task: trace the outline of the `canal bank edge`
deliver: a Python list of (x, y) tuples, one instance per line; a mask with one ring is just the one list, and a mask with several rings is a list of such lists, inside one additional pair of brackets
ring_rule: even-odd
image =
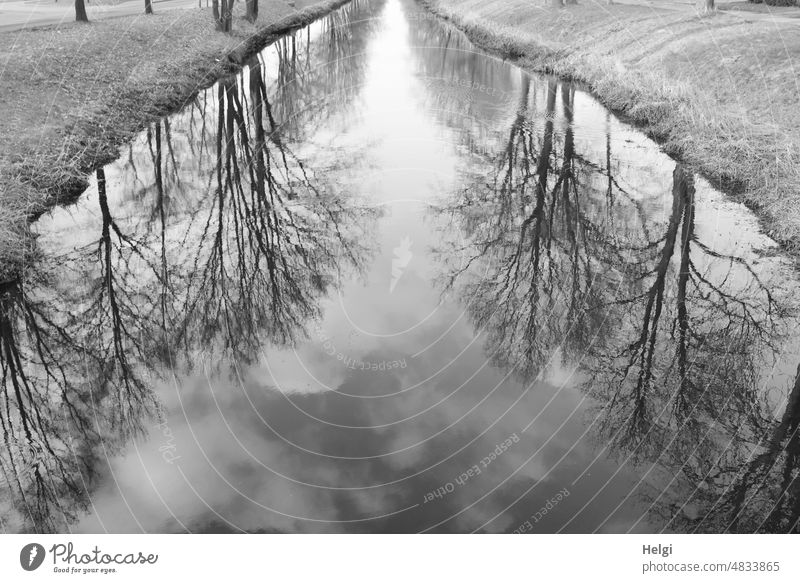
[[(53, 205), (72, 202), (86, 189), (90, 173), (119, 157), (119, 150), (152, 122), (179, 109), (214, 82), (241, 69), (247, 59), (280, 36), (308, 24), (346, 4), (351, 0), (311, 0), (296, 11), (280, 0), (260, 0), (261, 19), (253, 26), (242, 19), (243, 3), (236, 5), (233, 34), (216, 33), (210, 9), (174, 10), (146, 17), (128, 16), (86, 25), (77, 23), (12, 32), (0, 32), (0, 48), (7, 44), (5, 69), (0, 73), (0, 103), (8, 114), (0, 127), (5, 147), (0, 150), (0, 282), (14, 278), (37, 253), (29, 224)], [(95, 61), (112, 59), (97, 48), (90, 49), (86, 59), (69, 70), (94, 39), (99, 34), (99, 45), (113, 41), (113, 66), (124, 72), (117, 78), (111, 78), (101, 92), (92, 90), (87, 78), (97, 83), (109, 65)], [(26, 40), (41, 47), (41, 56), (35, 64), (25, 62), (22, 48), (17, 56), (12, 49), (24, 46)], [(148, 41), (148, 35), (176, 51), (156, 56), (141, 51)], [(31, 113), (44, 104), (50, 105), (37, 122)], [(51, 44), (59, 43), (57, 55), (47, 54)], [(62, 61), (49, 68), (47, 60)], [(24, 113), (15, 118), (14, 109)], [(66, 96), (62, 104), (58, 92)]]
[[(800, 66), (800, 24), (772, 23), (768, 20), (748, 21), (723, 11), (706, 17), (692, 11), (660, 10), (651, 6), (605, 5), (589, 1), (560, 8), (527, 0), (418, 0), (431, 14), (451, 22), (479, 46), (514, 62), (527, 70), (551, 74), (583, 83), (604, 105), (657, 141), (667, 154), (690, 164), (720, 189), (747, 205), (760, 218), (764, 231), (795, 257), (800, 253), (800, 108), (797, 101)], [(796, 67), (792, 61), (792, 54), (798, 55)]]

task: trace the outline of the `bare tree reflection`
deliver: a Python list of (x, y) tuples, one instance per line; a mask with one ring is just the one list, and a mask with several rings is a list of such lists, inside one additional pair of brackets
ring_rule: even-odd
[(712, 418), (717, 426), (735, 430), (743, 424), (759, 423), (763, 417), (758, 379), (759, 359), (772, 352), (777, 306), (770, 292), (749, 265), (739, 258), (716, 252), (697, 237), (695, 230), (695, 189), (692, 174), (679, 164), (673, 174), (672, 209), (662, 236), (643, 245), (621, 245), (628, 253), (627, 285), (604, 308), (612, 321), (619, 322), (613, 337), (614, 350), (593, 351), (592, 392), (608, 403), (609, 437), (624, 447), (635, 446), (638, 455), (659, 454), (665, 449), (665, 437), (673, 447), (694, 444)]
[[(334, 150), (319, 151), (305, 144), (302, 157), (291, 147), (291, 132), (281, 132), (275, 111), (290, 111), (280, 98), (292, 99), (292, 92), (278, 92), (266, 82), (263, 63), (256, 58), (241, 75), (223, 81), (197, 99), (180, 117), (154, 123), (129, 151), (126, 161), (107, 176), (104, 169), (97, 171), (96, 190), (87, 200), (91, 220), (75, 234), (76, 244), (46, 258), (17, 281), (0, 288), (0, 368), (3, 380), (0, 396), (0, 424), (6, 449), (0, 457), (2, 505), (14, 510), (14, 530), (59, 531), (79, 516), (95, 484), (101, 456), (115, 453), (131, 439), (143, 435), (146, 423), (161, 414), (153, 384), (167, 372), (184, 370), (204, 357), (220, 368), (256, 359), (265, 345), (291, 343), (303, 335), (306, 324), (320, 313), (319, 302), (338, 284), (342, 273), (361, 269), (370, 211), (359, 206), (337, 181), (340, 167), (330, 161)], [(317, 59), (284, 54), (279, 60), (285, 74), (307, 74)], [(349, 72), (357, 76), (364, 58), (351, 60)], [(364, 35), (344, 35), (347, 42), (363, 41)]]
[[(475, 168), (465, 188), (445, 210), (460, 223), (463, 240), (448, 247), (446, 287), (456, 291), (479, 329), (487, 335), (486, 350), (498, 364), (530, 380), (556, 355), (580, 370), (584, 390), (595, 399), (600, 417), (599, 432), (609, 451), (625, 460), (660, 467), (679, 492), (696, 489), (694, 505), (710, 515), (702, 527), (715, 531), (724, 519), (730, 531), (762, 520), (762, 530), (786, 530), (799, 517), (795, 482), (797, 445), (796, 386), (781, 422), (773, 421), (760, 382), (772, 363), (783, 313), (767, 285), (749, 263), (738, 257), (717, 251), (697, 233), (694, 176), (682, 163), (674, 167), (666, 221), (648, 217), (639, 196), (624, 189), (614, 175), (610, 137), (601, 151), (578, 152), (573, 133), (574, 93), (569, 85), (548, 81), (540, 110), (531, 109), (531, 84), (521, 84), (519, 105), (502, 148), (495, 155), (474, 149)], [(676, 527), (681, 503), (661, 490), (649, 499)]]
[[(566, 131), (563, 144), (556, 143), (554, 123), (559, 87), (554, 79), (547, 83), (542, 132), (538, 133), (530, 118), (530, 80), (526, 78), (521, 86), (519, 107), (502, 150), (488, 161), (493, 169), (489, 182), (481, 174), (448, 211), (456, 214), (464, 226), (468, 244), (451, 255), (468, 258), (449, 275), (448, 286), (460, 286), (460, 294), (470, 306), (470, 312), (477, 326), (489, 334), (488, 350), (500, 365), (512, 366), (525, 377), (536, 373), (559, 344), (570, 353), (580, 353), (587, 339), (600, 324), (593, 313), (585, 309), (586, 304), (598, 303), (604, 285), (596, 277), (598, 260), (595, 256), (597, 221), (591, 202), (582, 202), (579, 190), (579, 172), (571, 130)], [(562, 87), (562, 110), (567, 118), (571, 118), (573, 93), (569, 87)]]
[(318, 315), (317, 301), (337, 282), (342, 269), (358, 264), (362, 249), (350, 227), (360, 211), (341, 199), (332, 185), (321, 186), (322, 182), (273, 130), (276, 126), (260, 67), (252, 67), (244, 87), (233, 80), (220, 83), (218, 89), (215, 188), (200, 228), (190, 235), (192, 247), (196, 250), (191, 261), (182, 320), (174, 331), (176, 341), (185, 345), (193, 343), (207, 347), (220, 338), (223, 350), (242, 360), (250, 360), (265, 340), (280, 343), (293, 343), (305, 321)]
[[(367, 66), (366, 45), (378, 21), (374, 16), (383, 9), (383, 2), (368, 2), (354, 0), (319, 22), (320, 32), (312, 43), (310, 28), (284, 36), (275, 43), (274, 48), (277, 59), (277, 79), (267, 98), (272, 105), (273, 120), (277, 124), (270, 132), (298, 141), (309, 137), (304, 131), (310, 127), (317, 127), (335, 112), (339, 114), (355, 103), (355, 97), (362, 89)], [(251, 68), (257, 67), (259, 63), (252, 63)]]
[(721, 452), (705, 465), (684, 473), (688, 478), (677, 496), (662, 491), (654, 497), (653, 508), (662, 515), (670, 528), (686, 532), (749, 532), (800, 533), (800, 464), (800, 366), (785, 400), (782, 412), (776, 416), (767, 416), (758, 422), (743, 426), (729, 438)]
[[(28, 295), (27, 287), (47, 283), (41, 280), (24, 283), (18, 281), (3, 284), (0, 288), (0, 369), (2, 373), (2, 391), (0, 395), (0, 427), (3, 433), (4, 448), (0, 458), (0, 465), (7, 502), (15, 507), (29, 529), (37, 531), (53, 531), (60, 520), (73, 518), (86, 503), (84, 484), (93, 479), (95, 459), (93, 448), (98, 439), (97, 425), (92, 418), (93, 405), (89, 391), (84, 390), (89, 379), (81, 379), (73, 361), (65, 357), (82, 348), (70, 335), (67, 324), (43, 301), (34, 301)], [(13, 515), (3, 511), (7, 519), (13, 519)]]

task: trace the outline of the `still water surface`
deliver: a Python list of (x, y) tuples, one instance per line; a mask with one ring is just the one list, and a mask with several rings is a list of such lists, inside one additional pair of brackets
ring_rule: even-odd
[(473, 47), (460, 33), (428, 15), (411, 0), (359, 0), (264, 49), (241, 74), (203, 91), (179, 113), (153, 124), (114, 163), (102, 169), (77, 204), (56, 209), (36, 224), (42, 256), (25, 278), (2, 289), (4, 403), (3, 526), (6, 530), (94, 532), (569, 532), (797, 530), (800, 393), (793, 328), (794, 272), (751, 215), (567, 81), (530, 75)]

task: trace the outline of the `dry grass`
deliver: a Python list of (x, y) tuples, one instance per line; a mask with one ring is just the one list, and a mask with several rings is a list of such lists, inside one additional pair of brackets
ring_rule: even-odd
[[(178, 109), (204, 87), (238, 67), (237, 61), (292, 25), (303, 24), (342, 4), (344, 0), (299, 0), (294, 9), (281, 0), (259, 0), (259, 20), (254, 27), (236, 12), (231, 35), (215, 32), (210, 9), (174, 10), (147, 16), (115, 18), (86, 25), (73, 23), (16, 32), (0, 33), (0, 163), (0, 282), (29, 258), (33, 248), (28, 231), (28, 220), (54, 203), (73, 198), (85, 188), (87, 173), (117, 157), (119, 148), (154, 119)], [(237, 3), (237, 12), (244, 4)]]
[(464, 29), (477, 44), (515, 58), (526, 68), (553, 73), (582, 81), (610, 108), (631, 120), (663, 144), (666, 151), (691, 163), (719, 186), (739, 197), (759, 214), (770, 234), (795, 253), (800, 251), (800, 108), (797, 100), (800, 93), (800, 25), (767, 20), (751, 22), (723, 13), (702, 17), (692, 13), (628, 5), (608, 6), (584, 0), (582, 4), (558, 10), (524, 0), (422, 0), (430, 9)]
[(0, 263), (0, 282), (11, 278), (19, 265), (32, 260), (35, 249), (34, 243), (27, 231), (27, 220), (33, 210), (30, 206), (26, 206), (27, 201), (32, 199), (31, 194), (26, 192), (15, 193), (18, 197), (14, 204), (4, 204), (0, 199), (0, 257), (8, 257), (13, 258), (13, 262)]

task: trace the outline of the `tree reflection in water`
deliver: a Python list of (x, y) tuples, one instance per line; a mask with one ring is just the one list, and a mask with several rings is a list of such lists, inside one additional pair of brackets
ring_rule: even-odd
[[(538, 134), (531, 120), (532, 112), (528, 110), (530, 80), (525, 79), (521, 87), (520, 105), (502, 149), (491, 159), (484, 160), (496, 169), (488, 182), (481, 174), (448, 211), (455, 213), (464, 226), (466, 245), (455, 256), (468, 258), (448, 275), (447, 286), (459, 285), (477, 327), (489, 333), (490, 352), (500, 366), (513, 366), (525, 376), (534, 376), (556, 346), (563, 343), (570, 355), (580, 356), (584, 346), (601, 322), (582, 306), (601, 301), (605, 281), (599, 280), (601, 248), (597, 230), (605, 228), (592, 200), (580, 200), (577, 184), (576, 158), (571, 130), (565, 132), (563, 154), (558, 154), (554, 134), (554, 119), (558, 90), (557, 83), (551, 80), (546, 87), (543, 131)], [(562, 95), (567, 117), (571, 115), (571, 91)]]
[(274, 342), (291, 343), (306, 320), (319, 314), (316, 303), (338, 279), (341, 269), (354, 264), (362, 251), (351, 232), (339, 227), (354, 219), (359, 210), (345, 205), (332, 186), (323, 187), (310, 169), (272, 131), (275, 127), (260, 70), (254, 67), (250, 72), (248, 92), (241, 92), (234, 82), (222, 83), (218, 86), (217, 161), (214, 178), (214, 196), (191, 238), (192, 258), (180, 264), (194, 266), (186, 278), (188, 286), (180, 300), (182, 318), (172, 323), (176, 343), (190, 351), (197, 346), (210, 346), (221, 337), (224, 350), (240, 360), (250, 361), (265, 336)]
[(343, 199), (335, 170), (318, 164), (312, 152), (304, 160), (292, 150), (277, 121), (260, 60), (255, 59), (241, 75), (220, 82), (213, 91), (200, 95), (178, 122), (158, 121), (148, 130), (122, 170), (124, 193), (112, 193), (104, 168), (96, 172), (95, 220), (83, 235), (86, 242), (31, 269), (21, 280), (4, 284), (0, 293), (0, 365), (3, 377), (1, 420), (5, 450), (0, 457), (8, 516), (14, 530), (59, 531), (86, 509), (102, 459), (115, 453), (161, 414), (152, 384), (160, 376), (204, 360), (220, 366), (255, 360), (266, 343), (290, 344), (303, 334), (306, 324), (320, 314), (319, 302), (338, 284), (343, 271), (360, 269), (365, 251), (363, 231), (371, 212)]
[(534, 94), (530, 79), (522, 78), (517, 112), (497, 153), (472, 148), (474, 167), (461, 192), (440, 212), (450, 213), (460, 226), (463, 239), (443, 249), (446, 266), (445, 289), (455, 289), (479, 331), (487, 334), (486, 350), (499, 366), (515, 370), (522, 379), (532, 380), (555, 358), (576, 369), (584, 391), (597, 403), (596, 433), (611, 456), (639, 465), (644, 476), (639, 492), (669, 529), (795, 531), (800, 513), (796, 483), (799, 380), (795, 382), (784, 414), (775, 417), (762, 385), (774, 362), (783, 314), (768, 285), (746, 260), (716, 250), (699, 235), (695, 222), (695, 180), (691, 169), (676, 163), (670, 187), (670, 209), (664, 221), (645, 210), (647, 199), (620, 184), (614, 172), (609, 138), (602, 153), (597, 147), (580, 151), (573, 134), (574, 91), (569, 84), (550, 80)]
[(98, 439), (90, 414), (92, 406), (90, 390), (74, 390), (70, 379), (80, 378), (73, 361), (62, 357), (82, 349), (69, 334), (66, 325), (53, 320), (55, 316), (45, 301), (32, 301), (28, 294), (27, 285), (41, 285), (41, 281), (4, 283), (0, 289), (0, 369), (2, 373), (2, 402), (0, 416), (4, 447), (0, 460), (4, 489), (9, 497), (3, 504), (3, 520), (14, 520), (14, 513), (5, 504), (13, 505), (30, 529), (38, 531), (53, 530), (58, 520), (75, 518), (76, 508), (82, 508), (85, 502), (85, 483), (93, 474), (92, 444)]

